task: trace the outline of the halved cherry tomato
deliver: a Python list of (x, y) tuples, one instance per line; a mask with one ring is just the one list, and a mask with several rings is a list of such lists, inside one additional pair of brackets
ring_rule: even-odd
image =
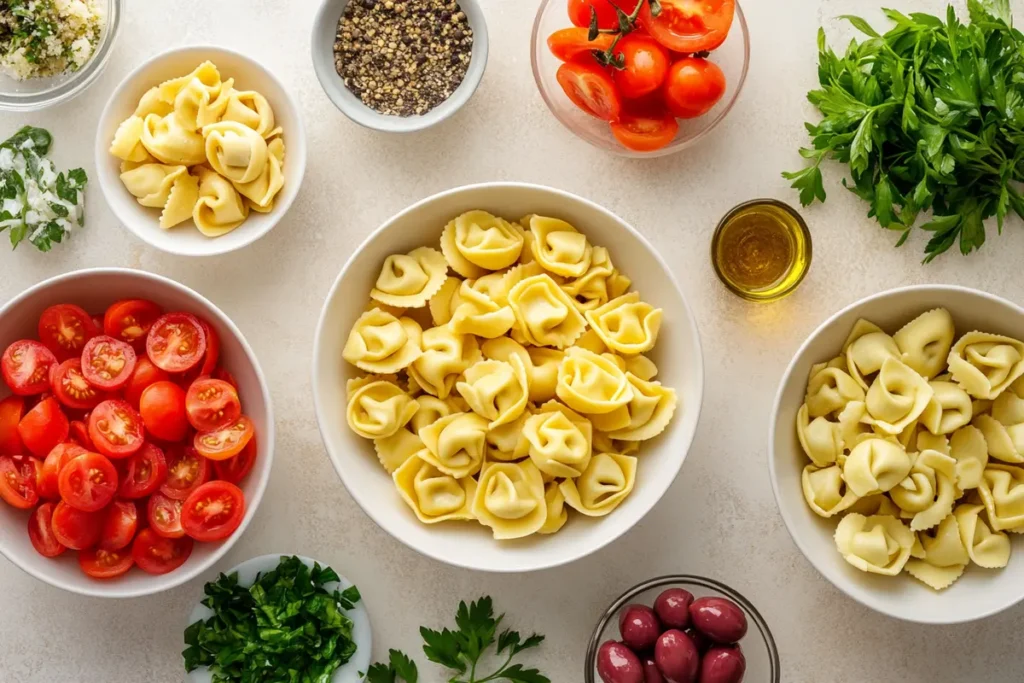
[(86, 414), (82, 420), (71, 420), (69, 427), (69, 439), (87, 450), (96, 450), (89, 436), (87, 424), (88, 414)]
[(702, 58), (689, 57), (679, 60), (670, 67), (664, 90), (665, 102), (672, 114), (677, 117), (686, 119), (699, 117), (711, 110), (724, 95), (726, 88), (725, 76), (718, 66)]
[(214, 431), (200, 432), (195, 435), (193, 443), (196, 450), (201, 456), (214, 460), (222, 460), (238, 455), (254, 434), (254, 427), (251, 420), (246, 415), (241, 415), (235, 421), (224, 427)]
[(59, 499), (60, 495), (59, 488), (59, 475), (66, 465), (73, 459), (88, 452), (85, 448), (73, 443), (65, 442), (54, 447), (46, 457), (43, 463), (38, 491), (41, 497), (49, 499)]
[(171, 498), (183, 500), (194, 490), (210, 479), (210, 461), (198, 454), (194, 448), (180, 445), (174, 445), (167, 450), (167, 478), (160, 487), (161, 493)]
[(672, 142), (679, 128), (678, 122), (670, 113), (659, 114), (623, 114), (618, 121), (610, 124), (613, 135), (625, 148), (637, 151), (653, 151), (664, 147)]
[(19, 435), (26, 449), (36, 457), (43, 458), (58, 444), (67, 440), (69, 432), (69, 423), (55, 398), (49, 397), (39, 402), (23, 417), (18, 426)]
[(128, 550), (110, 550), (97, 548), (78, 551), (78, 560), (81, 570), (90, 577), (100, 579), (110, 579), (124, 574), (133, 566), (134, 562), (132, 552)]
[(144, 441), (144, 430), (142, 418), (137, 411), (124, 401), (118, 400), (105, 400), (90, 413), (88, 425), (89, 435), (98, 452), (112, 458), (123, 458), (131, 455), (141, 448)]
[(147, 356), (142, 356), (137, 359), (135, 369), (129, 382), (124, 391), (124, 398), (134, 407), (138, 408), (143, 390), (155, 382), (167, 380), (171, 377), (167, 372), (155, 366)]
[(105, 398), (105, 394), (89, 383), (83, 374), (81, 360), (73, 357), (57, 365), (51, 366), (50, 381), (54, 395), (60, 403), (69, 408), (80, 410), (88, 410), (92, 408)]
[(576, 26), (586, 28), (590, 26), (592, 9), (596, 15), (599, 29), (610, 29), (618, 27), (618, 20), (615, 6), (608, 0), (568, 0), (568, 13), (570, 21)]
[(104, 314), (102, 326), (104, 334), (108, 336), (130, 344), (139, 352), (144, 350), (147, 335), (154, 322), (163, 314), (162, 308), (154, 302), (143, 299), (129, 299), (116, 302), (109, 307)]
[(49, 376), (51, 366), (56, 364), (57, 360), (52, 351), (42, 344), (32, 340), (19, 340), (8, 346), (0, 360), (0, 370), (6, 383), (13, 393), (20, 396), (30, 396), (42, 393), (50, 387)]
[(65, 547), (76, 550), (80, 550), (94, 546), (99, 540), (102, 530), (103, 514), (99, 512), (85, 512), (74, 508), (62, 501), (55, 506), (52, 518), (52, 528), (55, 538)]
[(139, 410), (147, 432), (157, 439), (173, 442), (181, 441), (189, 432), (189, 421), (186, 415), (186, 395), (184, 390), (172, 381), (161, 381), (151, 385), (144, 390), (141, 397)]
[(554, 32), (548, 37), (547, 42), (549, 49), (555, 57), (563, 61), (567, 62), (595, 50), (602, 51), (606, 50), (612, 46), (614, 39), (610, 34), (599, 34), (594, 41), (589, 41), (588, 30), (584, 28), (566, 28)]
[(234, 376), (228, 371), (222, 367), (217, 367), (212, 374), (213, 378), (225, 381), (235, 388), (237, 392), (239, 387), (238, 383)]
[(163, 484), (167, 476), (167, 463), (163, 452), (159, 447), (147, 442), (142, 448), (127, 460), (124, 475), (121, 479), (121, 486), (118, 495), (124, 498), (136, 499), (151, 495)]
[(147, 506), (147, 516), (150, 527), (159, 535), (168, 538), (178, 538), (184, 535), (181, 517), (183, 506), (183, 500), (170, 498), (157, 492), (149, 498)]
[(28, 533), (31, 543), (38, 553), (48, 558), (57, 557), (67, 549), (54, 536), (52, 525), (52, 518), (56, 505), (50, 501), (36, 508), (31, 515), (28, 522)]
[(238, 528), (245, 513), (245, 501), (243, 492), (234, 484), (224, 481), (211, 481), (197, 488), (184, 502), (181, 514), (181, 524), (186, 534), (196, 540), (204, 542), (220, 540), (228, 537)]
[(38, 334), (41, 342), (61, 360), (79, 356), (88, 340), (100, 333), (92, 318), (84, 309), (72, 304), (60, 304), (46, 308), (40, 316), (38, 324)]
[(174, 539), (161, 537), (151, 529), (142, 529), (133, 542), (131, 554), (136, 565), (145, 572), (152, 574), (165, 574), (181, 566), (187, 560), (191, 553), (195, 542), (189, 537)]
[(201, 361), (206, 351), (206, 337), (201, 323), (195, 316), (185, 313), (170, 313), (159, 318), (152, 326), (147, 337), (146, 348), (147, 354), (154, 365), (170, 373), (185, 372)]
[(631, 33), (621, 39), (615, 49), (616, 53), (621, 54), (624, 59), (624, 69), (612, 69), (613, 80), (623, 98), (633, 99), (641, 97), (658, 89), (665, 80), (669, 67), (669, 56), (667, 50), (649, 36), (638, 33)]
[(210, 324), (200, 318), (200, 322), (205, 334), (207, 343), (206, 350), (200, 373), (202, 375), (209, 375), (216, 368), (220, 353), (220, 341), (219, 336)]
[(735, 11), (735, 0), (661, 0), (661, 12), (657, 17), (653, 17), (649, 4), (645, 2), (638, 16), (639, 23), (656, 40), (670, 50), (683, 53), (692, 53), (715, 50), (724, 42), (731, 28)]
[(98, 388), (109, 391), (119, 389), (128, 383), (131, 378), (136, 362), (136, 353), (130, 344), (105, 335), (100, 335), (87, 342), (82, 353), (82, 372), (89, 383)]
[(77, 509), (87, 512), (93, 512), (103, 509), (112, 501), (118, 489), (118, 472), (108, 458), (96, 453), (87, 453), (71, 459), (60, 471), (58, 478), (58, 489), (64, 502)]
[(20, 509), (30, 509), (39, 501), (38, 484), (38, 473), (34, 459), (27, 456), (6, 456), (0, 456), (0, 498), (13, 507)]
[(622, 105), (620, 97), (611, 78), (605, 70), (595, 63), (573, 62), (562, 64), (556, 73), (556, 78), (566, 94), (573, 103), (585, 112), (602, 120), (613, 121), (619, 117)]
[(236, 389), (230, 384), (222, 380), (200, 377), (189, 387), (186, 398), (186, 405), (189, 423), (198, 431), (214, 431), (236, 420), (241, 414), (241, 403)]
[(257, 457), (257, 450), (256, 437), (250, 440), (239, 454), (229, 459), (214, 461), (213, 466), (216, 478), (236, 484), (240, 483), (251, 470)]
[(24, 447), (17, 429), (25, 410), (25, 400), (22, 396), (12, 395), (0, 401), (0, 455), (17, 455), (22, 454)]
[(98, 547), (104, 550), (119, 550), (128, 546), (134, 538), (138, 524), (136, 505), (132, 502), (124, 501), (114, 501), (107, 510)]

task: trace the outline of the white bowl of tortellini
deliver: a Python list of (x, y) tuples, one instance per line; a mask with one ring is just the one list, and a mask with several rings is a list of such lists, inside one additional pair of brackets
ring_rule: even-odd
[(780, 385), (772, 421), (770, 471), (777, 502), (788, 529), (799, 548), (828, 580), (859, 602), (889, 616), (925, 623), (957, 623), (989, 616), (1024, 600), (1024, 310), (1009, 301), (975, 290), (953, 286), (926, 285), (901, 288), (872, 296), (845, 308), (821, 325), (798, 350)]
[(150, 59), (126, 77), (112, 95), (100, 119), (96, 142), (98, 181), (115, 215), (135, 235), (157, 249), (180, 255), (201, 256), (222, 254), (244, 247), (268, 233), (287, 212), (297, 194), (306, 165), (306, 142), (297, 103), (271, 71), (249, 57), (223, 48), (198, 46), (174, 49)]
[(491, 183), (454, 189), (424, 200), (387, 221), (351, 256), (328, 295), (316, 333), (313, 366), (314, 397), (321, 433), (333, 463), (350, 494), (378, 525), (420, 553), (461, 567), (502, 572), (538, 570), (582, 558), (611, 542), (638, 522), (658, 501), (678, 474), (695, 432), (703, 390), (702, 354), (694, 316), (665, 263), (634, 229), (601, 207), (563, 191), (520, 183)]

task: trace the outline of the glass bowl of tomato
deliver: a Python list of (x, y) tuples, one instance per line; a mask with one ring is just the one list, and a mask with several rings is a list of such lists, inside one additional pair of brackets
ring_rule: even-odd
[(274, 441), (272, 407), (268, 388), (254, 353), (236, 326), (212, 303), (193, 290), (161, 276), (137, 270), (106, 268), (71, 272), (33, 286), (0, 308), (0, 553), (34, 577), (65, 590), (100, 597), (135, 597), (172, 589), (208, 569), (227, 552), (253, 518), (269, 479)]
[(531, 52), (533, 72), (540, 94), (555, 117), (578, 137), (601, 149), (627, 157), (657, 157), (680, 151), (705, 137), (729, 114), (743, 87), (749, 67), (749, 32), (742, 9), (735, 0), (587, 0), (542, 0), (533, 26)]

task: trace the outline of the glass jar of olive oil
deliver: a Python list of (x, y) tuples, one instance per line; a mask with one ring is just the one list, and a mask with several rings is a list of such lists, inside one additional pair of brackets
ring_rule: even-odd
[(794, 291), (806, 275), (810, 265), (812, 253), (810, 232), (802, 217), (787, 204), (773, 199), (757, 199), (740, 204), (727, 213), (719, 223), (712, 239), (711, 254), (714, 269), (720, 280), (734, 293), (747, 300), (757, 302), (771, 302), (779, 300)]

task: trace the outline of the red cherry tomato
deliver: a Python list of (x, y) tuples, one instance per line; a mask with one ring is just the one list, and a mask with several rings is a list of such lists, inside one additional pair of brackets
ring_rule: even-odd
[(148, 433), (160, 440), (172, 442), (182, 441), (189, 432), (189, 422), (186, 415), (186, 394), (178, 385), (170, 381), (161, 381), (151, 385), (143, 391), (140, 401), (140, 413)]
[(87, 342), (82, 353), (82, 372), (89, 383), (98, 388), (109, 391), (119, 389), (128, 383), (131, 378), (136, 362), (136, 353), (130, 344), (105, 335), (100, 335)]
[(0, 401), (0, 455), (21, 455), (24, 449), (17, 427), (22, 418), (25, 408), (25, 400), (22, 396), (12, 395)]
[(52, 351), (40, 343), (32, 340), (19, 340), (8, 346), (0, 360), (0, 370), (6, 383), (13, 393), (20, 396), (30, 396), (42, 393), (50, 387), (49, 376), (51, 366), (56, 364), (57, 360)]
[(167, 478), (160, 487), (161, 493), (173, 499), (184, 500), (196, 488), (210, 479), (210, 461), (198, 454), (193, 448), (180, 445), (176, 445), (168, 449), (167, 458)]
[(555, 57), (563, 61), (568, 62), (595, 50), (604, 51), (612, 46), (614, 39), (610, 34), (599, 34), (594, 41), (589, 41), (588, 30), (584, 28), (566, 28), (554, 32), (548, 37), (547, 42), (549, 49)]
[(670, 113), (660, 114), (624, 114), (619, 121), (610, 123), (612, 133), (621, 144), (628, 149), (645, 152), (652, 151), (662, 148), (671, 143), (679, 129), (677, 121)]
[(128, 546), (134, 537), (138, 526), (136, 505), (132, 502), (124, 501), (114, 501), (107, 509), (98, 547), (104, 550), (119, 550)]
[(31, 515), (28, 522), (28, 533), (31, 543), (38, 553), (49, 558), (56, 557), (63, 553), (66, 549), (54, 536), (52, 525), (52, 518), (56, 505), (50, 501), (36, 508)]
[(196, 433), (193, 443), (195, 448), (201, 456), (213, 460), (221, 460), (229, 458), (239, 454), (254, 434), (254, 427), (250, 419), (246, 415), (242, 415), (230, 424), (215, 431)]
[(111, 550), (96, 548), (78, 551), (78, 560), (81, 570), (90, 577), (100, 579), (108, 579), (123, 575), (134, 565), (133, 555), (130, 550)]
[(240, 483), (251, 470), (257, 457), (257, 446), (255, 436), (246, 445), (242, 452), (230, 459), (214, 461), (213, 466), (216, 478), (236, 484)]
[(23, 417), (18, 426), (19, 435), (26, 449), (36, 457), (43, 458), (58, 444), (67, 440), (69, 432), (69, 423), (55, 398), (49, 397), (39, 402)]
[(570, 21), (576, 26), (586, 28), (590, 26), (592, 11), (596, 14), (599, 28), (604, 29), (610, 29), (618, 27), (618, 19), (615, 7), (609, 0), (568, 0), (568, 13)]
[(200, 377), (189, 387), (186, 397), (186, 406), (189, 422), (197, 431), (213, 431), (219, 429), (236, 420), (241, 414), (241, 403), (236, 389), (230, 384), (222, 380)]
[(207, 343), (206, 350), (200, 373), (202, 375), (210, 375), (216, 367), (220, 354), (220, 341), (219, 336), (210, 324), (200, 318), (200, 322), (205, 334)]
[(237, 392), (239, 386), (237, 381), (233, 375), (222, 367), (217, 367), (214, 371), (212, 375), (213, 378), (225, 381), (234, 387)]
[(88, 340), (100, 333), (89, 313), (78, 306), (71, 304), (61, 304), (47, 308), (40, 316), (38, 324), (38, 334), (41, 342), (61, 360), (79, 356)]
[(156, 382), (168, 380), (170, 375), (153, 364), (147, 356), (137, 358), (135, 369), (124, 391), (124, 399), (134, 407), (139, 407), (141, 395), (145, 388)]
[(735, 11), (735, 0), (661, 0), (661, 12), (657, 17), (653, 17), (649, 4), (645, 2), (638, 16), (639, 23), (656, 40), (670, 50), (682, 53), (692, 53), (715, 50), (724, 42), (732, 25)]
[(98, 452), (111, 458), (126, 458), (140, 449), (144, 441), (144, 430), (142, 418), (128, 403), (118, 400), (105, 400), (90, 413), (88, 425), (89, 435)]
[(19, 509), (30, 509), (39, 501), (38, 484), (38, 474), (34, 460), (26, 456), (6, 456), (0, 456), (0, 497), (8, 504)]
[(105, 457), (96, 453), (87, 453), (71, 459), (60, 471), (58, 478), (58, 489), (64, 502), (77, 509), (87, 512), (93, 512), (103, 509), (112, 501), (118, 489), (118, 474), (113, 464)]
[(88, 421), (88, 413), (82, 420), (74, 420), (70, 422), (69, 429), (69, 439), (87, 450), (95, 451), (95, 448), (88, 434), (87, 419)]
[(153, 324), (163, 313), (161, 307), (153, 302), (143, 299), (129, 299), (116, 302), (109, 307), (104, 314), (102, 326), (104, 334), (132, 345), (137, 351), (142, 352), (145, 348), (146, 337)]
[(55, 506), (52, 518), (52, 530), (55, 537), (61, 544), (70, 549), (79, 550), (94, 546), (100, 538), (104, 516), (99, 512), (85, 512), (74, 508), (62, 501)]
[(243, 492), (234, 484), (224, 481), (211, 481), (197, 488), (184, 502), (181, 515), (181, 524), (186, 534), (196, 540), (204, 542), (220, 540), (228, 537), (238, 528), (245, 514), (245, 501)]
[(151, 529), (142, 529), (133, 542), (131, 554), (136, 565), (145, 572), (152, 574), (162, 574), (170, 572), (185, 563), (192, 551), (194, 543), (190, 537), (171, 539), (159, 536)]
[(664, 91), (665, 101), (671, 113), (677, 117), (686, 119), (699, 117), (710, 111), (724, 95), (726, 88), (725, 76), (717, 65), (704, 59), (691, 57), (679, 60), (670, 67)]
[(665, 80), (669, 67), (669, 56), (667, 50), (649, 36), (638, 33), (631, 33), (620, 40), (615, 49), (616, 54), (621, 54), (624, 59), (624, 69), (612, 69), (613, 80), (623, 98), (633, 99), (641, 97), (658, 89)]
[(147, 354), (154, 365), (170, 373), (178, 373), (187, 371), (202, 360), (206, 351), (207, 342), (202, 325), (195, 316), (185, 313), (170, 313), (159, 318), (152, 326), (147, 337), (146, 346)]
[(105, 398), (105, 394), (99, 390), (87, 381), (82, 371), (81, 359), (73, 358), (56, 365), (51, 366), (50, 381), (54, 395), (62, 405), (75, 410), (88, 410), (92, 408)]
[(600, 119), (608, 121), (618, 120), (621, 110), (621, 99), (611, 78), (605, 70), (595, 63), (572, 62), (561, 65), (556, 73), (556, 78), (566, 94), (574, 104), (587, 113)]
[(155, 492), (164, 482), (167, 476), (167, 465), (163, 450), (148, 442), (143, 445), (141, 449), (127, 459), (124, 473), (118, 495), (124, 498), (135, 499), (146, 497)]
[(147, 516), (150, 528), (161, 536), (169, 538), (179, 538), (185, 534), (181, 520), (183, 505), (183, 500), (173, 499), (158, 493), (149, 498), (147, 506)]
[(43, 463), (38, 490), (40, 497), (56, 500), (60, 498), (59, 487), (59, 475), (66, 465), (73, 459), (88, 452), (85, 448), (73, 443), (65, 442), (54, 447), (46, 457)]

